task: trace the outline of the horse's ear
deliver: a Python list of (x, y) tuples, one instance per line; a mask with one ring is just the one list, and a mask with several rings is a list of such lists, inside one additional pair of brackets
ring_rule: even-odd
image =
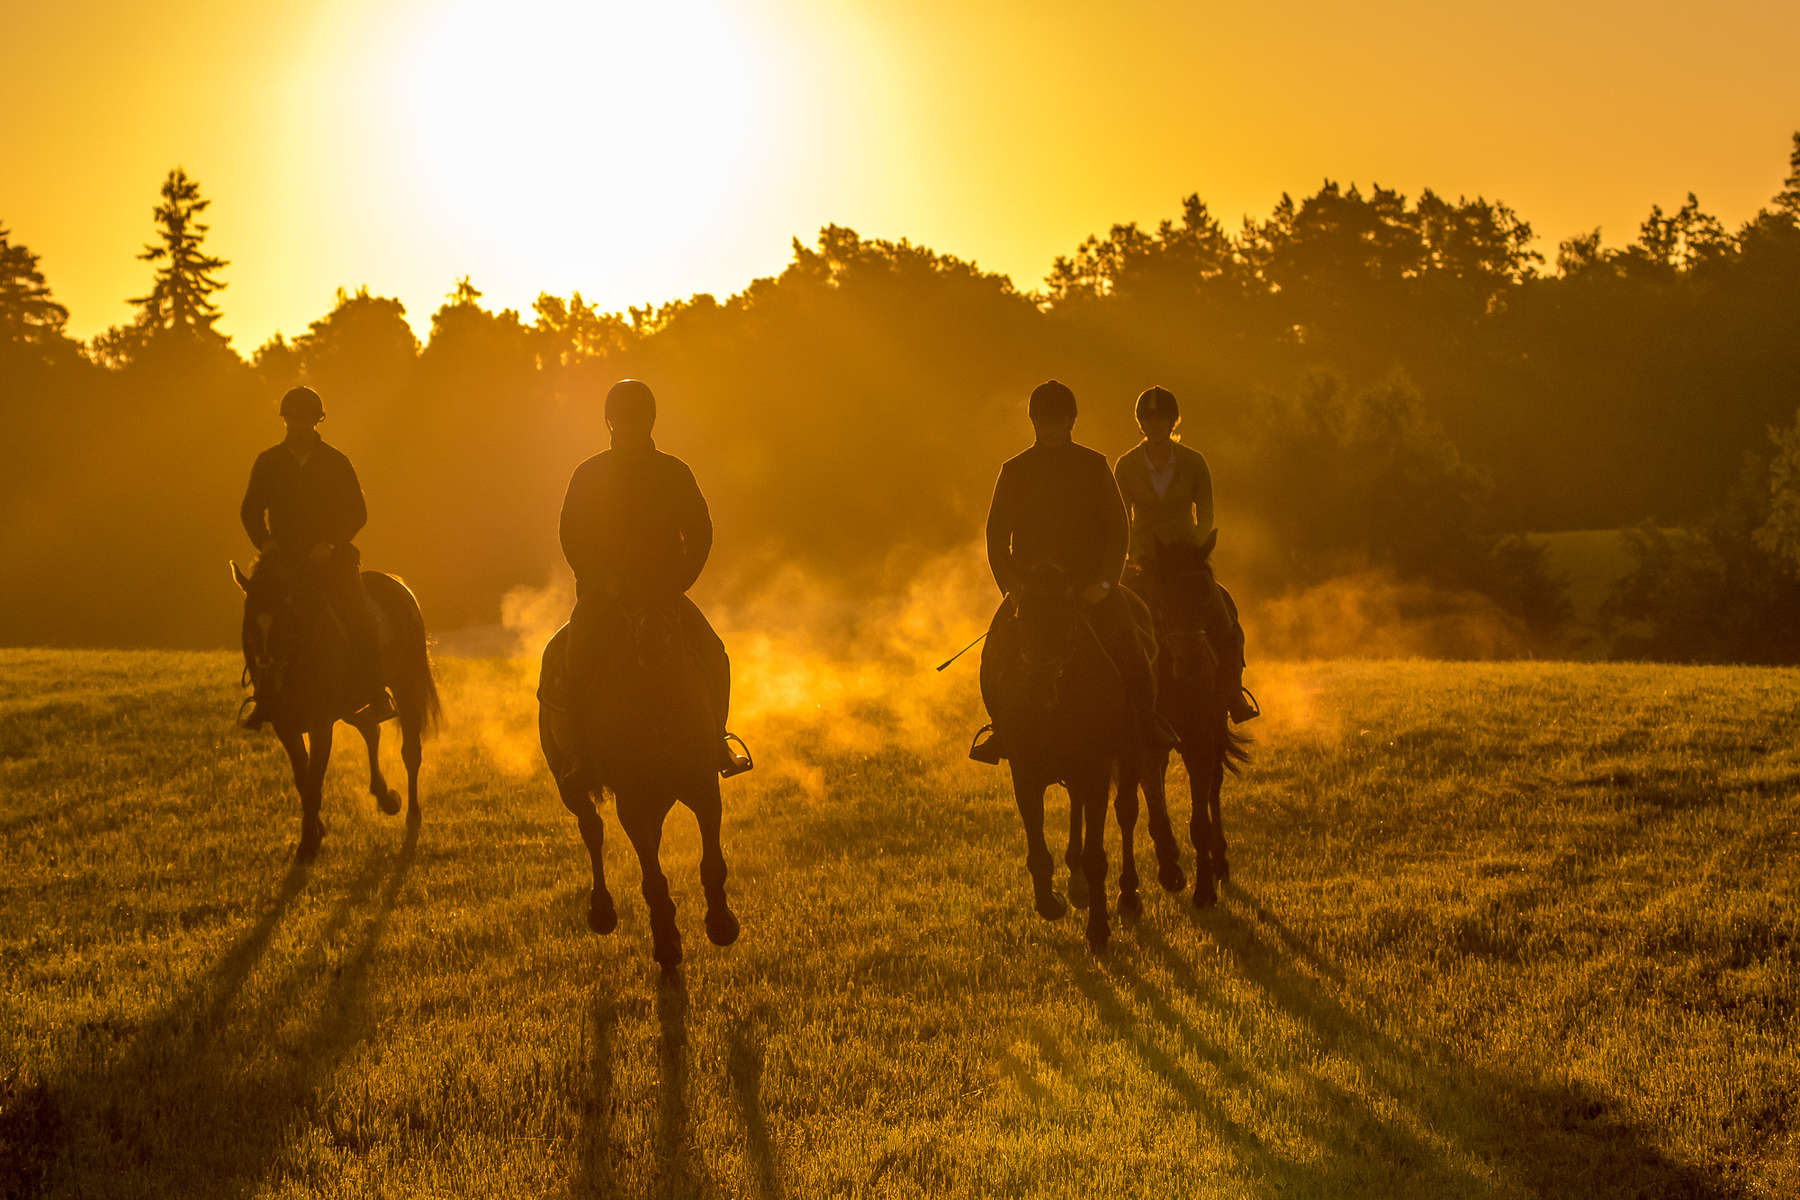
[(237, 586), (243, 591), (247, 593), (251, 582), (238, 565), (234, 559), (230, 564), (233, 578)]
[(1202, 560), (1209, 559), (1215, 548), (1218, 537), (1218, 531), (1215, 527), (1200, 546), (1200, 556)]

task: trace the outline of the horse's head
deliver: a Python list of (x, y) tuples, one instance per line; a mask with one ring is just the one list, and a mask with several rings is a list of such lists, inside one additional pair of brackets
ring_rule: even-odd
[(246, 573), (234, 560), (231, 564), (232, 576), (245, 597), (242, 635), (244, 648), (259, 690), (279, 691), (298, 635), (298, 623), (295, 613), (296, 580), (293, 572), (265, 555)]
[(1023, 685), (1035, 699), (1052, 703), (1075, 655), (1082, 632), (1082, 615), (1074, 581), (1059, 566), (1043, 565), (1032, 569), (1012, 594)]
[(1216, 655), (1204, 629), (1212, 598), (1206, 593), (1214, 586), (1208, 560), (1218, 537), (1215, 529), (1203, 543), (1178, 542), (1159, 545), (1149, 567), (1151, 602), (1155, 611), (1159, 641), (1170, 662), (1174, 678), (1188, 678), (1216, 667)]

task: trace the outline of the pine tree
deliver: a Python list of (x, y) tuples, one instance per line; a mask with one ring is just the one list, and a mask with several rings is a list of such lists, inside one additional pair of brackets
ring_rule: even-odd
[(148, 244), (138, 259), (158, 264), (152, 292), (129, 302), (140, 307), (139, 324), (153, 331), (174, 331), (203, 336), (220, 337), (213, 327), (221, 313), (209, 297), (226, 286), (213, 273), (228, 265), (227, 261), (205, 254), (200, 247), (209, 227), (196, 219), (212, 202), (200, 198), (198, 184), (179, 167), (170, 171), (161, 188), (162, 203), (153, 211), (161, 244)]
[(0, 344), (25, 344), (40, 345), (61, 340), (68, 315), (67, 308), (51, 300), (51, 290), (38, 267), (39, 257), (24, 246), (11, 244), (9, 231), (0, 224)]

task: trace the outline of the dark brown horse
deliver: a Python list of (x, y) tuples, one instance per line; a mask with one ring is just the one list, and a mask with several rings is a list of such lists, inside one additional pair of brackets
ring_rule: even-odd
[[(1109, 937), (1106, 879), (1105, 824), (1113, 778), (1122, 760), (1136, 756), (1140, 734), (1129, 717), (1124, 681), (1102, 646), (1066, 576), (1054, 568), (1039, 568), (1001, 605), (984, 648), (981, 667), (982, 693), (996, 733), (1007, 748), (1016, 800), (1027, 838), (1027, 866), (1032, 878), (1036, 911), (1046, 919), (1056, 920), (1067, 910), (1053, 888), (1053, 863), (1043, 835), (1044, 796), (1051, 783), (1063, 783), (1071, 800), (1071, 837), (1066, 859), (1071, 871), (1070, 898), (1088, 903), (1087, 938), (1092, 949), (1104, 949)], [(1126, 601), (1142, 613), (1141, 623), (1148, 643), (1150, 616), (1136, 596), (1126, 595)]]
[[(367, 697), (357, 695), (351, 645), (340, 619), (331, 611), (322, 591), (265, 558), (248, 575), (233, 562), (232, 574), (245, 595), (243, 642), (264, 710), (289, 757), (303, 810), (298, 856), (303, 862), (316, 856), (325, 828), (320, 814), (323, 783), (332, 748), (334, 725), (341, 719), (353, 725), (366, 741), (370, 773), (369, 790), (383, 813), (398, 815), (401, 805), (399, 792), (387, 784), (379, 764), (380, 722), (351, 716)], [(429, 657), (424, 620), (415, 596), (397, 577), (367, 570), (361, 576), (377, 617), (382, 679), (392, 693), (402, 736), (402, 758), (408, 774), (408, 821), (415, 824), (421, 817), (418, 783), (423, 737), (437, 723), (442, 711)]]
[(727, 702), (697, 660), (679, 607), (664, 605), (634, 612), (617, 603), (596, 616), (580, 673), (570, 670), (568, 625), (552, 637), (544, 652), (539, 692), (541, 744), (563, 802), (577, 820), (591, 860), (593, 880), (588, 917), (589, 928), (604, 935), (617, 926), (617, 914), (604, 876), (604, 824), (598, 803), (611, 791), (619, 820), (640, 862), (643, 896), (649, 913), (655, 962), (672, 972), (683, 956), (674, 903), (658, 857), (664, 820), (678, 799), (696, 815), (702, 844), (700, 873), (707, 906), (705, 929), (713, 944), (726, 947), (737, 939), (740, 926), (725, 897), (727, 870), (721, 844), (719, 713)]
[[(1154, 617), (1158, 649), (1158, 710), (1180, 739), (1180, 752), (1188, 774), (1191, 805), (1189, 829), (1195, 852), (1194, 904), (1203, 907), (1217, 902), (1216, 884), (1229, 878), (1226, 842), (1219, 813), (1223, 776), (1248, 758), (1244, 740), (1229, 729), (1218, 652), (1204, 627), (1208, 603), (1204, 590), (1214, 586), (1207, 561), (1216, 538), (1216, 532), (1203, 545), (1165, 544), (1140, 581)], [(1138, 790), (1141, 786), (1159, 864), (1159, 880), (1167, 891), (1180, 891), (1186, 883), (1169, 817), (1165, 782), (1171, 751), (1147, 747), (1144, 756), (1121, 770), (1118, 797), (1121, 827), (1135, 821)]]

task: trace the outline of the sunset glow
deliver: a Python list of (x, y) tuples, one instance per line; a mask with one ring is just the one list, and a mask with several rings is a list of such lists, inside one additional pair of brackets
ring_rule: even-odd
[(0, 98), (34, 117), (0, 133), (0, 216), (42, 259), (81, 337), (125, 319), (146, 275), (133, 256), (146, 239), (158, 180), (179, 163), (213, 196), (211, 246), (232, 263), (222, 328), (246, 354), (274, 332), (301, 333), (342, 286), (400, 297), (419, 330), (457, 277), (467, 274), (491, 304), (527, 310), (539, 291), (582, 293), (608, 309), (739, 288), (787, 262), (790, 241), (837, 222), (874, 237), (907, 237), (1038, 287), (1054, 258), (1118, 221), (1156, 222), (1197, 191), (1230, 228), (1325, 179), (1503, 198), (1533, 224), (1543, 249), (1598, 224), (1614, 244), (1630, 241), (1651, 202), (1676, 209), (1690, 188), (1729, 224), (1745, 220), (1774, 190), (1800, 98), (1786, 50), (1800, 40), (1800, 9), (1753, 0), (1730, 0), (1704, 26), (1651, 20), (1621, 0), (1568, 7), (1530, 0), (1508, 15), (1509, 37), (1494, 37), (1478, 11), (1393, 0), (1354, 11), (1314, 0), (1267, 21), (1228, 7), (1136, 0), (1102, 9), (1076, 4), (828, 4), (812, 0), (681, 0), (652, 4), (469, 0), (372, 6), (327, 0), (267, 7), (198, 0), (172, 15), (108, 0), (9, 11), (8, 37), (29, 50), (0, 83)]

